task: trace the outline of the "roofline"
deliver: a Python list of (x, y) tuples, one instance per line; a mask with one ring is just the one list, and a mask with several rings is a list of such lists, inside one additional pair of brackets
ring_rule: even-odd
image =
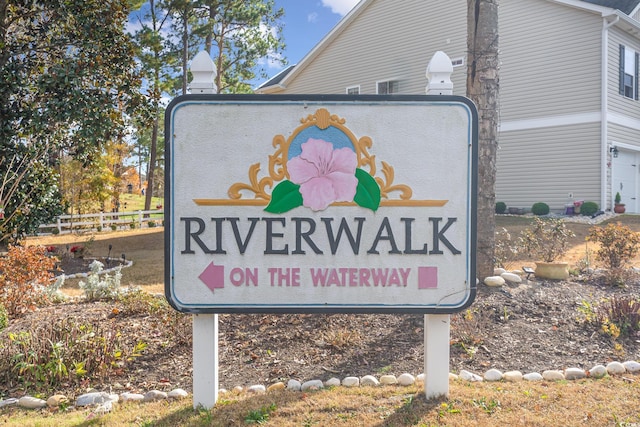
[(628, 32), (635, 36), (635, 37), (640, 38), (640, 22), (637, 21), (629, 16), (618, 10), (615, 10), (611, 15), (605, 16), (608, 20), (610, 16), (616, 16), (620, 19), (616, 21), (614, 25), (620, 28), (624, 31)]
[[(632, 33), (636, 37), (640, 38), (640, 22), (637, 21), (618, 9), (596, 5), (579, 0), (546, 0), (548, 1), (569, 6), (598, 14), (610, 22), (614, 22), (615, 26), (620, 28), (624, 31)], [(634, 10), (634, 12), (640, 8), (640, 3)], [(614, 20), (617, 16), (618, 20)]]
[(254, 90), (255, 93), (260, 94), (274, 94), (282, 91), (287, 88), (286, 87), (279, 83), (277, 84), (263, 87), (261, 86)]
[(590, 11), (598, 13), (604, 16), (611, 15), (616, 9), (608, 7), (597, 5), (579, 0), (546, 0), (548, 1), (556, 3), (564, 4), (568, 6), (576, 8)]
[(360, 0), (360, 2), (333, 27), (330, 32), (317, 43), (293, 68), (277, 85), (261, 88), (255, 92), (262, 93), (272, 93), (284, 90), (287, 86), (287, 82), (291, 80), (311, 63), (315, 59), (325, 46), (335, 39), (349, 24), (367, 8), (375, 0)]
[(279, 75), (285, 74), (285, 76), (293, 70), (297, 64), (293, 64), (285, 67), (281, 70), (274, 76), (269, 79), (257, 87), (254, 92), (258, 93), (262, 93), (263, 91), (268, 90), (272, 87), (276, 87), (280, 86), (279, 81), (280, 83), (281, 79), (276, 83), (271, 85), (266, 86), (268, 82), (278, 79)]

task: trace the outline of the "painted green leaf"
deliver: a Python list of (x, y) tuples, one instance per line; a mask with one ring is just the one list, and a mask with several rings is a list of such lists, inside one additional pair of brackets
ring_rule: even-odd
[(363, 207), (376, 211), (380, 204), (381, 197), (380, 193), (380, 189), (374, 178), (367, 172), (361, 169), (356, 169), (355, 177), (359, 180), (354, 198), (354, 202)]
[(272, 213), (283, 213), (300, 206), (303, 204), (302, 196), (299, 190), (300, 186), (290, 181), (286, 180), (281, 182), (272, 190), (271, 201), (265, 209), (265, 211)]

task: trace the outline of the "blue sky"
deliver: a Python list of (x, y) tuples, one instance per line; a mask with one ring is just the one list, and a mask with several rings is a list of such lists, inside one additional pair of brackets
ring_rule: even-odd
[[(285, 53), (290, 65), (297, 64), (337, 23), (346, 14), (357, 4), (359, 0), (275, 0), (276, 6), (285, 10), (284, 23), (284, 39), (287, 46)], [(269, 74), (273, 75), (277, 73), (277, 69), (273, 73), (269, 69)]]

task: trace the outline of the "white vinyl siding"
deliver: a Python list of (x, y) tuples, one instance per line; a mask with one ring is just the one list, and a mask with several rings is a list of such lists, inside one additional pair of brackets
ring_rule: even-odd
[[(364, 7), (360, 14), (296, 76), (288, 82), (284, 93), (344, 93), (346, 87), (352, 85), (354, 81), (359, 81), (362, 94), (376, 94), (376, 82), (392, 78), (398, 81), (401, 94), (424, 94), (427, 82), (425, 72), (429, 61), (436, 51), (443, 50), (452, 58), (466, 55), (466, 0), (440, 0), (427, 2), (423, 0), (377, 0)], [(465, 67), (457, 67), (453, 73), (454, 93), (462, 96), (465, 92), (466, 72)]]
[(501, 63), (500, 88), (501, 120), (517, 120), (535, 117), (573, 114), (600, 110), (600, 91), (601, 71), (600, 64), (602, 19), (594, 14), (551, 2), (536, 0), (502, 0), (500, 4), (500, 39)]
[(568, 194), (572, 193), (576, 199), (600, 202), (600, 123), (593, 124), (543, 128), (523, 131), (501, 133), (498, 154), (498, 166), (496, 190), (496, 200), (505, 202), (509, 206), (530, 209), (534, 202), (545, 202), (555, 211), (561, 211), (568, 200)]
[(635, 128), (635, 129), (617, 124), (610, 123), (608, 133), (609, 137), (609, 141), (614, 141), (617, 143), (623, 143), (632, 146), (637, 146), (640, 150), (640, 128)]

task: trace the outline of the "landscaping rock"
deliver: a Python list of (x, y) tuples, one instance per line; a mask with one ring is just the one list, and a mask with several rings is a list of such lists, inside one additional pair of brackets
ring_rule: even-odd
[(144, 394), (143, 402), (150, 402), (167, 399), (168, 397), (168, 393), (157, 390), (151, 390)]
[(460, 378), (466, 381), (475, 382), (479, 382), (483, 381), (483, 378), (478, 375), (473, 373), (466, 370), (461, 370), (459, 374)]
[(630, 373), (636, 373), (640, 372), (640, 363), (639, 363), (635, 361), (627, 361), (622, 363), (626, 371)]
[(324, 383), (320, 380), (312, 380), (302, 383), (301, 390), (302, 391), (308, 391), (319, 390), (324, 388)]
[(360, 385), (360, 379), (357, 377), (347, 377), (342, 380), (342, 385), (346, 387), (356, 387)]
[(363, 386), (377, 386), (380, 384), (379, 382), (374, 376), (370, 375), (364, 375), (360, 380), (360, 385)]
[(527, 381), (541, 381), (544, 379), (542, 375), (540, 373), (536, 372), (531, 372), (533, 373), (528, 373), (523, 376), (523, 379)]
[(522, 380), (523, 378), (523, 374), (519, 371), (509, 371), (505, 373), (504, 374), (504, 380), (508, 382), (517, 382)]
[(334, 377), (324, 382), (325, 387), (333, 387), (340, 386), (341, 382), (340, 379)]
[(577, 368), (567, 368), (564, 373), (565, 377), (565, 379), (569, 380), (573, 380), (582, 379), (586, 377), (586, 373), (583, 369)]
[(518, 275), (513, 273), (507, 272), (500, 274), (500, 276), (506, 281), (512, 283), (520, 283), (522, 282), (522, 278)]
[(180, 399), (188, 397), (188, 393), (184, 390), (180, 388), (176, 388), (178, 389), (171, 390), (168, 394), (168, 398), (176, 399)]
[(602, 365), (597, 365), (595, 366), (589, 370), (589, 376), (593, 378), (601, 378), (607, 375), (607, 371), (605, 367)]
[(263, 385), (251, 385), (247, 390), (248, 393), (261, 394), (267, 393), (266, 392), (266, 387)]
[(289, 390), (296, 391), (300, 391), (301, 389), (301, 382), (294, 379), (290, 379), (287, 384), (287, 389)]
[(284, 383), (285, 382), (277, 382), (267, 387), (267, 391), (268, 393), (282, 390), (285, 390), (286, 386)]
[(543, 378), (548, 381), (557, 381), (564, 380), (565, 378), (564, 374), (562, 371), (554, 370), (547, 370), (542, 373)]
[(120, 395), (121, 402), (133, 401), (137, 401), (140, 402), (144, 400), (144, 395), (136, 393), (125, 392)]
[(80, 406), (80, 407), (100, 404), (110, 400), (110, 395), (105, 392), (92, 392), (79, 395), (76, 400), (75, 406)]
[(609, 375), (621, 375), (625, 373), (626, 373), (626, 369), (622, 363), (614, 361), (607, 364), (606, 369)]
[(28, 409), (33, 409), (42, 408), (47, 406), (47, 402), (41, 399), (30, 396), (22, 396), (18, 401), (18, 406)]
[(0, 400), (0, 409), (8, 406), (17, 405), (19, 400), (20, 399), (14, 398), (7, 398), (9, 399)]
[(57, 394), (50, 397), (46, 400), (47, 406), (52, 407), (58, 407), (62, 404), (68, 402), (68, 398), (64, 395), (60, 394)]
[(398, 383), (402, 386), (408, 386), (413, 384), (416, 382), (416, 378), (412, 375), (408, 373), (402, 373), (397, 379)]
[(492, 382), (502, 380), (503, 376), (502, 372), (496, 369), (491, 369), (484, 373), (484, 380)]
[(379, 382), (384, 385), (391, 385), (398, 384), (398, 379), (394, 376), (396, 375), (383, 375), (382, 377), (381, 375)]
[(505, 283), (505, 279), (504, 279), (500, 276), (490, 276), (484, 279), (484, 284), (490, 287), (500, 287), (504, 285)]

